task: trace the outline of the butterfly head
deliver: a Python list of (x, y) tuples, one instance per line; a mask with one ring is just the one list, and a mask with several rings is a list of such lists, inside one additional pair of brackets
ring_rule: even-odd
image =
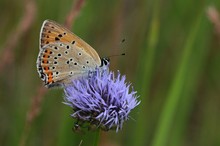
[(110, 61), (110, 59), (108, 58), (101, 58), (101, 63), (100, 67), (107, 66), (109, 65)]

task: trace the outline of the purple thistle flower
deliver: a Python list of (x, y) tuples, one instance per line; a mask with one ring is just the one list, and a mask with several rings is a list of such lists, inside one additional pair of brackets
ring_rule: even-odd
[(120, 128), (122, 130), (123, 122), (129, 119), (129, 115), (130, 111), (134, 108), (140, 103), (137, 99), (138, 97), (133, 89), (129, 93), (130, 85), (125, 82), (125, 76), (121, 76), (119, 70), (116, 76), (113, 72), (109, 72), (108, 69), (102, 70), (101, 72), (98, 68), (95, 72), (90, 73), (89, 77), (83, 77), (77, 80), (73, 80), (71, 84), (65, 87), (64, 92), (65, 90), (65, 104), (73, 108), (74, 112), (71, 116), (81, 122), (86, 122), (91, 125), (95, 125), (98, 129), (99, 126), (102, 130), (116, 129), (116, 133)]

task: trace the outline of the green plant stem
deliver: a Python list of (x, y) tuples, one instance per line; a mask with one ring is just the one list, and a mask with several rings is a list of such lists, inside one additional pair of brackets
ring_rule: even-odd
[(172, 127), (172, 122), (174, 118), (175, 112), (177, 110), (178, 106), (177, 106), (180, 100), (182, 89), (185, 83), (186, 76), (186, 72), (187, 72), (189, 68), (188, 65), (191, 55), (194, 41), (195, 41), (196, 35), (200, 26), (201, 20), (201, 15), (196, 21), (194, 26), (192, 27), (192, 31), (191, 31), (186, 43), (181, 61), (172, 85), (167, 99), (163, 109), (161, 115), (159, 119), (159, 123), (155, 133), (155, 136), (152, 143), (152, 146), (163, 146), (167, 145), (168, 137), (170, 130)]
[(159, 0), (155, 0), (157, 1), (154, 1), (152, 18), (150, 26), (150, 31), (148, 35), (146, 37), (146, 43), (140, 55), (141, 60), (139, 61), (141, 66), (140, 69), (140, 75), (139, 73), (138, 77), (142, 77), (137, 80), (139, 81), (143, 81), (139, 83), (140, 92), (139, 93), (141, 98), (140, 111), (146, 111), (139, 113), (139, 114), (137, 118), (137, 123), (135, 127), (134, 135), (136, 138), (132, 141), (131, 146), (135, 145), (140, 146), (145, 145), (145, 144), (149, 137), (148, 132), (149, 126), (148, 128), (149, 123), (149, 119), (146, 118), (149, 117), (149, 111), (151, 110), (147, 110), (149, 106), (149, 95), (150, 85), (152, 77), (153, 71), (152, 73), (152, 69), (154, 65), (155, 56), (159, 37), (160, 28), (159, 7), (160, 5)]
[(94, 146), (98, 146), (100, 134), (100, 128), (96, 130), (94, 140)]

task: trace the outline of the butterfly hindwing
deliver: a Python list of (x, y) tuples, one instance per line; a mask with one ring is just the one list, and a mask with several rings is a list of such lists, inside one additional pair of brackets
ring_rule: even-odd
[(47, 87), (58, 86), (63, 84), (67, 84), (72, 81), (70, 80), (81, 76), (82, 76), (88, 73), (88, 71), (94, 70), (97, 66), (97, 64), (93, 58), (89, 55), (83, 49), (78, 47), (79, 46), (70, 45), (69, 43), (57, 42), (53, 42), (55, 43), (48, 44), (41, 48), (38, 58), (37, 63), (38, 72), (41, 78), (44, 82)]

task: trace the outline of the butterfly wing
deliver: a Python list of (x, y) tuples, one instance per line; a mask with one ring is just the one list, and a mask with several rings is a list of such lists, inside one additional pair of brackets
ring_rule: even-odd
[(92, 71), (97, 67), (97, 62), (81, 48), (77, 46), (71, 45), (69, 43), (59, 42), (54, 42), (53, 44), (49, 44), (44, 46), (41, 49), (37, 60), (37, 64), (38, 72), (41, 78), (44, 82), (46, 87), (50, 87), (57, 86), (70, 83), (73, 79), (77, 78), (80, 76), (88, 75), (88, 71)]
[(41, 28), (40, 37), (40, 49), (44, 46), (48, 44), (52, 44), (58, 42), (68, 43), (78, 48), (82, 48), (85, 52), (93, 58), (97, 65), (101, 65), (101, 61), (99, 56), (97, 53), (93, 48), (80, 38), (64, 27), (60, 25), (53, 21), (49, 20), (45, 20)]

